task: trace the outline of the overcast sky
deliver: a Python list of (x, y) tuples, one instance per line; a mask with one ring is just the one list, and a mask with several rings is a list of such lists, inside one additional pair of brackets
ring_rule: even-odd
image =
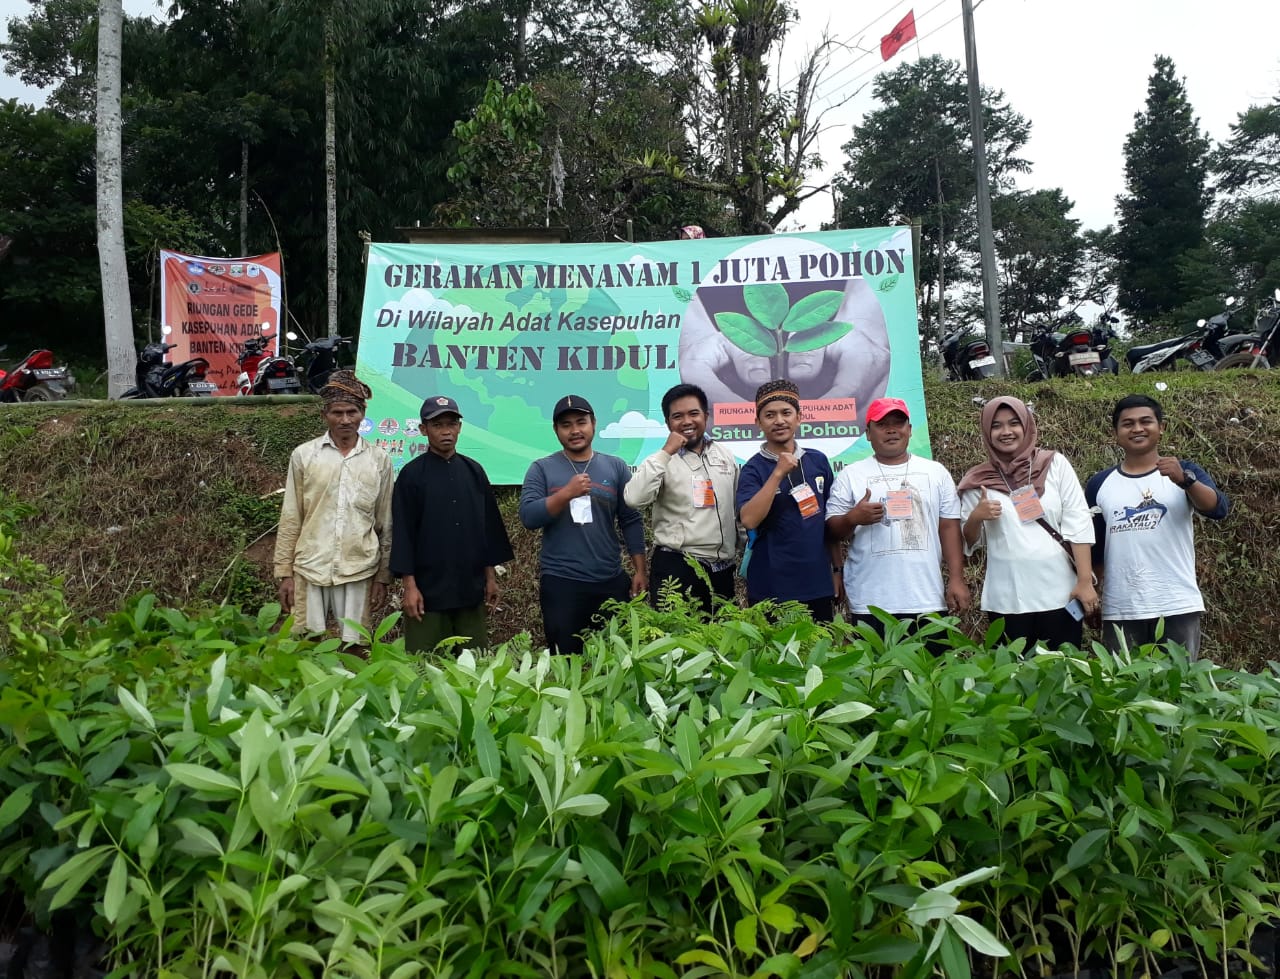
[[(1032, 137), (1026, 152), (1034, 169), (1021, 179), (1024, 188), (1061, 187), (1076, 204), (1074, 215), (1087, 227), (1100, 227), (1114, 220), (1114, 200), (1123, 183), (1123, 144), (1136, 112), (1142, 109), (1155, 55), (1170, 55), (1185, 82), (1200, 124), (1214, 140), (1223, 139), (1240, 110), (1280, 96), (1280, 0), (980, 0), (975, 18), (981, 82), (1004, 91), (1010, 104), (1032, 122)], [(910, 43), (883, 67), (891, 69), (905, 59), (936, 53), (964, 62), (959, 0), (876, 0), (852, 3), (847, 0), (794, 0), (800, 17), (781, 59), (782, 78), (792, 77), (800, 52), (827, 30), (832, 36), (870, 51), (842, 56), (819, 91), (835, 102), (862, 88), (846, 105), (830, 113), (820, 149), (830, 172), (839, 168), (852, 126), (873, 104), (870, 84), (881, 65), (878, 42), (909, 9), (915, 10), (920, 41)], [(813, 229), (830, 217), (830, 198), (824, 195), (803, 208), (799, 224)], [(16, 80), (0, 73), (0, 97), (40, 101), (40, 93), (24, 89)], [(0, 0), (0, 36), (7, 36), (7, 19), (30, 12), (27, 0)], [(124, 0), (131, 14), (156, 13), (159, 6), (146, 0)]]

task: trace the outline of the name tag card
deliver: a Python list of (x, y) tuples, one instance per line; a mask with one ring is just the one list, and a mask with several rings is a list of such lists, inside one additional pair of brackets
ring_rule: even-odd
[(907, 489), (888, 490), (885, 502), (885, 516), (890, 520), (902, 520), (911, 518), (913, 511), (911, 491)]
[(1015, 489), (1010, 495), (1016, 512), (1023, 524), (1037, 521), (1045, 515), (1042, 503), (1034, 487), (1029, 485)]
[(692, 477), (693, 503), (694, 509), (714, 508), (716, 504), (716, 499), (712, 480), (708, 477), (701, 477), (696, 475)]
[(591, 499), (589, 495), (571, 499), (569, 507), (571, 518), (575, 524), (589, 524), (593, 522)]
[(819, 513), (819, 502), (811, 486), (806, 482), (790, 490), (790, 494), (797, 503), (802, 517), (809, 518)]

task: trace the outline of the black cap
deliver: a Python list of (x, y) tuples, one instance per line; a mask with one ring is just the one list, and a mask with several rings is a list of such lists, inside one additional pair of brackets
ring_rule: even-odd
[(553, 421), (557, 420), (563, 415), (570, 412), (579, 412), (594, 416), (594, 411), (589, 402), (580, 396), (569, 395), (562, 398), (557, 402), (553, 414)]
[(443, 396), (433, 396), (424, 401), (420, 413), (421, 421), (427, 421), (440, 415), (448, 413), (452, 413), (462, 417), (458, 404), (454, 399)]

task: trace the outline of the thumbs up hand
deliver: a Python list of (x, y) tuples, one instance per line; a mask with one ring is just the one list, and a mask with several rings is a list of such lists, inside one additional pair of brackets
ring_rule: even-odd
[(1002, 505), (999, 501), (989, 497), (986, 487), (980, 487), (980, 500), (972, 512), (974, 517), (983, 521), (998, 519), (1001, 515)]
[(884, 503), (871, 501), (871, 492), (868, 487), (863, 497), (850, 512), (855, 526), (865, 526), (880, 523), (884, 517)]

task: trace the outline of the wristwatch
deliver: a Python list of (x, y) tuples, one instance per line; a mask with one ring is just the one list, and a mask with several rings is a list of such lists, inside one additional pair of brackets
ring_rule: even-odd
[(1176, 484), (1185, 491), (1189, 489), (1199, 481), (1194, 471), (1184, 468), (1182, 471), (1184, 478), (1183, 482)]

